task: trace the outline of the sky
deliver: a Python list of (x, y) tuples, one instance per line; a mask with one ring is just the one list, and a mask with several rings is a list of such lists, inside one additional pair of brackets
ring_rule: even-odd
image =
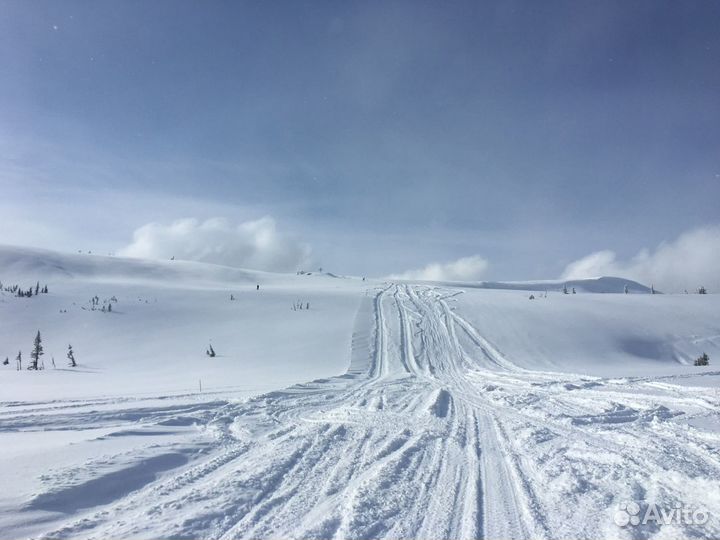
[(538, 279), (610, 270), (633, 272), (638, 258), (653, 261), (689, 237), (697, 239), (698, 260), (720, 263), (720, 3), (712, 1), (513, 1), (483, 2), (363, 1), (189, 2), (0, 0), (0, 243), (163, 258), (169, 255), (281, 271), (320, 265), (335, 273), (376, 276), (447, 272), (459, 278)]

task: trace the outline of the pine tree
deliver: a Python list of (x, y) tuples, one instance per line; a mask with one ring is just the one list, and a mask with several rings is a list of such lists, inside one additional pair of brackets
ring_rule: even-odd
[(206, 350), (206, 354), (210, 357), (215, 357), (216, 355), (216, 353), (213, 348), (211, 344), (209, 345), (209, 349)]
[(701, 356), (694, 361), (694, 365), (697, 366), (705, 366), (709, 365), (709, 357), (706, 352), (701, 355)]
[(43, 351), (41, 335), (39, 329), (34, 340), (34, 344), (33, 349), (31, 353), (31, 361), (28, 367), (29, 370), (38, 370), (40, 357), (44, 354)]
[(22, 355), (21, 351), (19, 351), (17, 356), (16, 357), (16, 362), (17, 370), (21, 370), (22, 368)]
[(70, 363), (69, 364), (70, 367), (75, 367), (77, 366), (76, 361), (74, 357), (74, 353), (72, 347), (69, 343), (68, 347), (67, 358), (68, 358)]
[(40, 287), (39, 282), (40, 281), (36, 282), (35, 293), (35, 295), (38, 295), (40, 290)]
[(3, 363), (3, 365), (9, 365), (9, 359), (10, 358), (6, 357)]

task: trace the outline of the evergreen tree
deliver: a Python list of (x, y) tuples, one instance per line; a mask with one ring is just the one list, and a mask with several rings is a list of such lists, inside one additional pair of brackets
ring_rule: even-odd
[(71, 367), (75, 367), (77, 366), (76, 361), (74, 357), (74, 353), (72, 347), (69, 343), (68, 348), (67, 357), (69, 361), (69, 366)]
[(19, 351), (17, 356), (16, 357), (16, 362), (17, 370), (21, 370), (22, 368), (22, 355), (21, 351)]
[(40, 288), (39, 282), (40, 281), (36, 282), (35, 293), (33, 294), (37, 295), (39, 294)]
[(33, 349), (31, 353), (31, 361), (28, 367), (29, 370), (39, 370), (39, 365), (40, 357), (44, 354), (43, 351), (41, 335), (39, 329), (34, 341)]
[(9, 365), (9, 359), (10, 358), (6, 357), (3, 363), (3, 365)]
[(207, 349), (206, 352), (206, 354), (210, 357), (215, 357), (216, 355), (216, 353), (213, 348), (211, 344), (210, 343), (208, 351)]
[(709, 357), (706, 352), (701, 355), (701, 356), (694, 361), (694, 365), (697, 366), (705, 366), (709, 365)]

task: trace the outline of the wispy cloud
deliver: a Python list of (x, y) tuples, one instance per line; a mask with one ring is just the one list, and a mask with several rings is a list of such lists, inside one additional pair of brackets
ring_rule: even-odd
[(391, 279), (420, 280), (437, 281), (468, 281), (479, 280), (483, 275), (489, 266), (487, 261), (478, 255), (468, 256), (451, 262), (443, 263), (431, 263), (421, 269), (413, 270), (409, 270), (400, 274), (395, 274), (387, 277)]
[(312, 251), (309, 245), (288, 234), (279, 231), (274, 219), (267, 216), (257, 220), (243, 222), (236, 225), (223, 218), (214, 218), (202, 221), (193, 218), (177, 220), (169, 224), (149, 223), (135, 230), (133, 242), (119, 251), (120, 255), (132, 257), (166, 259), (173, 257), (184, 260), (192, 260), (267, 271), (293, 271), (311, 266), (313, 262)]
[(612, 275), (636, 280), (648, 285), (654, 284), (656, 288), (670, 292), (693, 290), (701, 285), (717, 289), (720, 284), (720, 225), (714, 225), (685, 232), (672, 242), (663, 242), (653, 251), (643, 249), (629, 261), (618, 260), (615, 252), (608, 250), (595, 252), (568, 265), (562, 275), (562, 279), (576, 279)]

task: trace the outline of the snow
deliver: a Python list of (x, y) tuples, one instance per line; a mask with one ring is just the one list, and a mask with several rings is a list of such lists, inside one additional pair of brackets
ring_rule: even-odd
[[(0, 293), (0, 341), (2, 358), (9, 357), (11, 365), (4, 368), (1, 400), (52, 399), (117, 395), (142, 395), (196, 392), (201, 382), (205, 391), (230, 390), (246, 395), (344, 371), (354, 317), (363, 291), (360, 280), (344, 280), (321, 276), (286, 276), (178, 261), (160, 263), (118, 258), (46, 253), (15, 248), (0, 253), (0, 281), (6, 284), (20, 283), (26, 288), (38, 279), (49, 285), (50, 294), (20, 299), (9, 293)], [(32, 341), (39, 328), (43, 338), (45, 368), (50, 368), (53, 355), (59, 370), (46, 369), (42, 377), (27, 377), (28, 373), (14, 371), (17, 351), (22, 349), (25, 364), (29, 359)], [(115, 297), (112, 314), (91, 309), (90, 299), (96, 296), (102, 301)], [(67, 368), (67, 345), (71, 343), (80, 366), (74, 369)], [(311, 310), (291, 311), (292, 303), (299, 299), (310, 304)], [(204, 353), (211, 343), (219, 356), (210, 360)]]
[[(720, 428), (719, 417), (720, 299), (717, 295), (649, 295), (644, 286), (613, 277), (569, 283), (579, 294), (558, 293), (565, 282), (448, 283), (374, 282), (348, 277), (270, 274), (181, 261), (147, 261), (0, 247), (0, 279), (4, 284), (48, 282), (50, 293), (29, 298), (0, 295), (0, 342), (12, 365), (0, 368), (0, 472), (5, 488), (0, 495), (0, 537), (87, 538), (278, 538), (586, 538), (717, 537), (720, 533)], [(648, 501), (670, 509), (679, 504), (708, 511), (709, 522), (619, 527), (612, 519), (620, 502)], [(20, 347), (27, 361), (36, 330), (43, 332), (45, 371), (15, 371), (13, 359)], [(90, 310), (88, 301), (116, 297), (112, 313)], [(79, 368), (65, 368), (67, 343), (75, 348)], [(696, 368), (690, 362), (704, 350), (712, 365)], [(296, 300), (310, 301), (310, 310), (292, 311)], [(215, 359), (204, 355), (209, 342), (219, 352)], [(618, 294), (627, 282), (633, 294)], [(528, 291), (544, 291), (532, 301)], [(59, 369), (49, 367), (52, 353)]]

